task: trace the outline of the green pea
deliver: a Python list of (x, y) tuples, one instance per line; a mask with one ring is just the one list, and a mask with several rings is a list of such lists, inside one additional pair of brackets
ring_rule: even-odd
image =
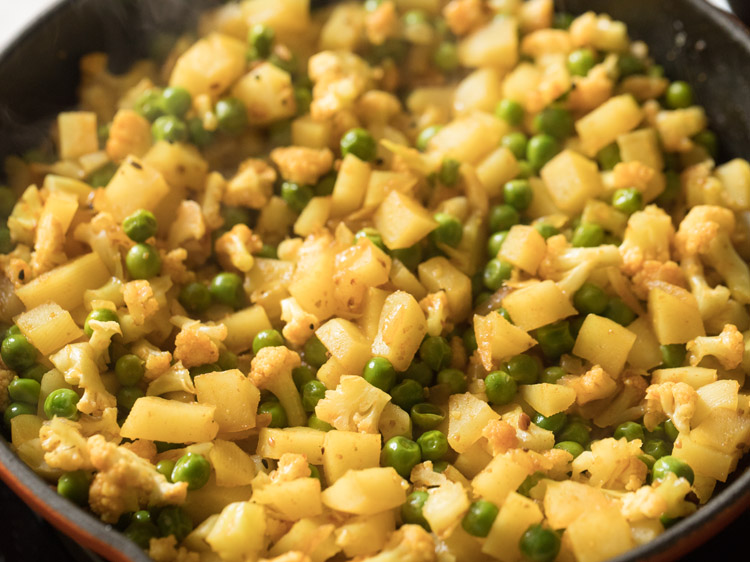
[(616, 190), (612, 198), (612, 206), (616, 209), (628, 215), (632, 214), (637, 211), (641, 210), (643, 206), (643, 200), (641, 192), (634, 188), (626, 188)]
[(223, 272), (216, 275), (212, 280), (209, 286), (209, 292), (213, 300), (218, 303), (229, 306), (235, 309), (239, 308), (244, 300), (244, 294), (242, 278), (237, 274), (229, 272)]
[(124, 411), (130, 411), (137, 400), (145, 396), (145, 393), (140, 388), (132, 386), (127, 387), (123, 387), (119, 389), (116, 395), (118, 409), (119, 408)]
[(555, 235), (560, 234), (559, 229), (548, 223), (540, 222), (534, 223), (534, 227), (542, 236), (545, 240)]
[(576, 458), (584, 451), (584, 447), (580, 444), (576, 442), (572, 441), (561, 441), (556, 443), (553, 448), (558, 449), (564, 450), (569, 453), (575, 458)]
[(370, 227), (366, 227), (358, 231), (354, 236), (355, 242), (363, 238), (370, 240), (373, 244), (383, 251), (387, 253), (387, 249), (383, 241), (380, 233), (375, 229)]
[(602, 170), (612, 170), (621, 160), (619, 145), (615, 142), (610, 144), (599, 150), (596, 156), (596, 158)]
[(27, 403), (35, 406), (37, 405), (41, 388), (40, 383), (33, 379), (27, 378), (18, 378), (11, 381), (8, 386), (8, 392), (11, 400), (15, 402)]
[(572, 351), (575, 341), (570, 332), (570, 324), (566, 321), (560, 321), (537, 329), (536, 334), (536, 338), (539, 343), (544, 355), (550, 359), (556, 359), (566, 353)]
[(570, 26), (575, 18), (572, 14), (565, 12), (556, 12), (554, 15), (553, 24), (553, 28), (567, 30)]
[(447, 385), (450, 390), (450, 394), (457, 394), (467, 392), (468, 385), (465, 374), (458, 369), (448, 368), (440, 371), (437, 376), (437, 384)]
[(636, 74), (642, 74), (645, 70), (645, 62), (629, 53), (619, 55), (617, 63), (621, 79)]
[(645, 437), (643, 425), (635, 422), (630, 421), (628, 422), (623, 422), (614, 429), (613, 437), (618, 440), (624, 437), (627, 441), (631, 441), (635, 439), (639, 439), (643, 442)]
[(382, 461), (385, 466), (393, 467), (399, 475), (406, 479), (408, 479), (413, 468), (422, 461), (420, 446), (415, 442), (403, 436), (395, 436), (388, 440), (385, 444), (382, 454)]
[(326, 387), (320, 380), (311, 380), (302, 387), (302, 403), (306, 412), (314, 412), (317, 404), (321, 399), (325, 398)]
[(320, 472), (318, 468), (312, 464), (308, 464), (311, 474), (310, 473), (310, 478), (315, 478), (321, 481), (322, 484), (322, 477)]
[(11, 237), (9, 229), (5, 225), (0, 225), (0, 254), (8, 254), (12, 251), (14, 247), (14, 243)]
[(189, 137), (189, 132), (187, 126), (184, 121), (173, 115), (163, 115), (155, 120), (152, 126), (152, 134), (155, 140), (160, 141), (166, 141), (170, 143), (183, 142), (187, 141)]
[(162, 92), (158, 89), (149, 89), (139, 95), (134, 104), (135, 111), (151, 122), (155, 121), (159, 117), (165, 114), (165, 110), (163, 104)]
[(49, 368), (40, 364), (36, 364), (31, 367), (27, 369), (22, 372), (21, 377), (35, 380), (37, 382), (41, 383), (42, 378), (49, 370)]
[(623, 326), (627, 326), (634, 321), (637, 316), (624, 302), (620, 297), (614, 297), (610, 299), (604, 312), (604, 316), (614, 321)]
[(178, 300), (183, 307), (190, 313), (195, 314), (201, 314), (207, 310), (211, 303), (211, 294), (208, 288), (202, 283), (196, 281), (185, 285), (181, 290), (178, 296)]
[(312, 93), (309, 87), (295, 87), (294, 92), (295, 102), (297, 109), (297, 115), (306, 115), (309, 111), (312, 100)]
[(517, 390), (517, 383), (507, 372), (501, 371), (493, 371), (488, 374), (485, 379), (485, 391), (487, 395), (488, 401), (494, 405), (502, 405), (510, 403), (515, 397)]
[(592, 50), (588, 48), (582, 48), (572, 52), (568, 55), (567, 64), (568, 69), (571, 74), (577, 76), (586, 76), (591, 69), (596, 65), (596, 56)]
[(119, 322), (119, 319), (115, 311), (109, 309), (105, 309), (96, 309), (91, 311), (87, 316), (84, 323), (84, 332), (86, 336), (91, 337), (93, 334), (93, 329), (88, 322), (91, 320), (102, 322)]
[(201, 488), (208, 482), (211, 471), (211, 466), (208, 460), (203, 456), (199, 454), (189, 452), (178, 459), (171, 474), (171, 482), (188, 482), (188, 490), (196, 490)]
[(489, 214), (489, 222), (490, 230), (494, 233), (503, 231), (507, 231), (513, 226), (520, 223), (520, 215), (518, 210), (513, 206), (509, 204), (502, 204), (500, 205), (496, 205), (491, 208)]
[[(193, 529), (193, 523), (189, 514), (182, 508), (178, 506), (170, 505), (161, 509), (157, 518), (157, 525), (163, 536), (174, 535), (178, 543), (182, 541)], [(199, 454), (194, 456), (203, 458)], [(173, 479), (176, 483), (178, 480), (174, 479), (174, 474)], [(210, 472), (210, 464), (208, 469)], [(189, 484), (188, 489), (191, 489)]]
[(224, 221), (223, 227), (228, 230), (238, 224), (248, 224), (251, 222), (252, 218), (249, 210), (241, 207), (224, 206), (221, 211), (221, 215)]
[(451, 158), (447, 158), (442, 161), (440, 170), (438, 172), (438, 179), (443, 185), (450, 186), (454, 186), (457, 182), (459, 178), (459, 174), (460, 162)]
[(664, 424), (665, 433), (667, 437), (673, 444), (679, 435), (679, 431), (671, 420), (667, 419)]
[(0, 356), (5, 364), (10, 368), (17, 372), (21, 372), (34, 364), (38, 355), (38, 351), (28, 340), (24, 335), (19, 333), (8, 335), (2, 342), (0, 346)]
[(374, 160), (377, 155), (377, 144), (373, 136), (366, 129), (360, 128), (353, 128), (346, 132), (342, 137), (340, 142), (341, 154), (345, 156), (350, 153), (361, 160), (368, 162)]
[(592, 223), (582, 223), (574, 231), (571, 241), (572, 246), (577, 247), (595, 247), (601, 245), (604, 240), (604, 230), (598, 224)]
[(51, 419), (56, 416), (74, 420), (78, 418), (77, 404), (79, 400), (78, 394), (71, 389), (55, 389), (46, 397), (43, 408), (45, 414), (47, 418)]
[(517, 159), (521, 159), (525, 158), (528, 139), (522, 132), (515, 131), (504, 135), (501, 140), (501, 146), (508, 148), (514, 155)]
[(505, 183), (503, 187), (503, 192), (505, 203), (511, 206), (520, 212), (526, 210), (532, 202), (533, 196), (533, 192), (529, 180), (517, 179)]
[(333, 426), (317, 417), (318, 416), (312, 413), (308, 419), (307, 426), (313, 429), (325, 432), (333, 430)]
[(418, 243), (406, 248), (392, 250), (390, 253), (393, 259), (397, 259), (402, 262), (404, 266), (411, 270), (415, 270), (422, 260), (422, 246)]
[(439, 125), (434, 125), (425, 128), (421, 131), (417, 137), (416, 141), (416, 145), (417, 149), (423, 152), (427, 150), (430, 141), (443, 127)]
[(304, 364), (298, 367), (297, 367), (292, 370), (292, 375), (295, 385), (300, 392), (306, 383), (317, 379), (315, 377), (316, 375), (315, 370), (309, 366)]
[(648, 70), (648, 76), (653, 77), (661, 78), (664, 77), (665, 73), (664, 67), (656, 64), (651, 66)]
[(494, 503), (484, 500), (477, 500), (471, 504), (468, 511), (462, 520), (462, 526), (465, 531), (471, 535), (479, 537), (487, 537), (499, 510)]
[(525, 354), (520, 354), (511, 358), (505, 365), (505, 371), (519, 384), (535, 384), (538, 380), (540, 372), (540, 367), (538, 361), (532, 356)]
[(444, 337), (436, 336), (428, 336), (421, 344), (419, 350), (419, 357), (434, 371), (440, 371), (448, 367), (452, 360), (452, 351), (450, 345)]
[(680, 175), (673, 170), (667, 170), (665, 173), (666, 181), (666, 185), (665, 189), (657, 198), (656, 202), (662, 206), (667, 205), (675, 201), (681, 192), (681, 184)]
[(572, 441), (578, 443), (583, 446), (586, 447), (590, 441), (590, 430), (586, 425), (578, 421), (574, 421), (567, 424), (560, 432), (558, 436), (559, 441)]
[(505, 121), (512, 126), (518, 126), (523, 122), (524, 114), (523, 106), (517, 101), (509, 99), (502, 99), (497, 105), (495, 111), (495, 115), (499, 118)]
[(145, 550), (149, 548), (151, 538), (156, 538), (160, 536), (160, 530), (152, 523), (145, 524), (133, 522), (122, 533), (129, 539), (135, 543), (141, 548)]
[(703, 130), (697, 134), (692, 138), (693, 142), (704, 149), (710, 157), (716, 159), (718, 155), (718, 138), (715, 133), (709, 130)]
[(536, 171), (532, 165), (528, 161), (524, 159), (518, 161), (518, 165), (519, 171), (516, 177), (519, 179), (527, 179), (535, 176)]
[(275, 31), (270, 27), (263, 24), (255, 24), (250, 29), (248, 35), (248, 43), (255, 49), (260, 58), (266, 59), (271, 53), (271, 51), (275, 37)]
[(430, 528), (429, 524), (423, 514), (423, 506), (430, 495), (425, 491), (418, 490), (412, 492), (407, 496), (406, 501), (401, 507), (401, 513), (403, 524), (414, 524), (419, 525), (429, 532)]
[(305, 362), (314, 367), (317, 368), (321, 367), (328, 359), (328, 352), (326, 348), (315, 335), (312, 335), (305, 343), (303, 347), (303, 357)]
[(426, 429), (427, 430), (436, 428), (444, 421), (445, 415), (439, 407), (429, 403), (420, 403), (414, 405), (411, 409), (410, 416), (414, 425), (422, 429)]
[(446, 213), (435, 213), (434, 218), (438, 224), (437, 228), (430, 233), (430, 237), (433, 242), (447, 245), (455, 248), (460, 244), (463, 234), (463, 228), (460, 221), (453, 216)]
[(391, 363), (387, 359), (380, 357), (374, 357), (364, 366), (363, 376), (367, 382), (385, 392), (389, 392), (396, 382), (396, 373)]
[(558, 534), (551, 530), (543, 528), (539, 523), (531, 526), (524, 532), (519, 541), (519, 548), (524, 557), (531, 562), (552, 562), (557, 556), (560, 550), (561, 540)]
[(672, 446), (664, 440), (658, 439), (649, 439), (644, 442), (642, 448), (643, 452), (651, 456), (656, 459), (659, 459), (668, 455), (672, 452)]
[(450, 464), (446, 461), (437, 461), (433, 463), (433, 472), (443, 474)]
[(420, 383), (412, 379), (405, 379), (390, 390), (391, 402), (407, 412), (415, 405), (424, 401), (424, 389)]
[(277, 428), (288, 427), (288, 419), (285, 411), (282, 405), (276, 401), (269, 401), (267, 402), (261, 403), (258, 409), (258, 414), (271, 414), (271, 422), (268, 427)]
[(564, 376), (568, 374), (563, 368), (556, 366), (552, 366), (543, 370), (540, 379), (541, 383), (555, 384)]
[(543, 473), (538, 471), (526, 477), (526, 478), (517, 489), (517, 492), (523, 496), (530, 497), (530, 492), (540, 481), (547, 476)]
[(666, 345), (661, 345), (660, 349), (663, 365), (667, 368), (673, 368), (682, 366), (685, 361), (687, 352), (685, 344), (670, 344)]
[(295, 54), (291, 52), (286, 53), (282, 56), (277, 52), (273, 52), (268, 58), (268, 62), (291, 75), (295, 74), (297, 71), (299, 62)]
[(210, 145), (214, 137), (214, 133), (204, 128), (202, 119), (195, 117), (188, 120), (187, 125), (188, 133), (190, 141), (199, 148), (205, 148)]
[(422, 461), (439, 461), (447, 454), (449, 449), (447, 437), (441, 431), (435, 430), (425, 431), (416, 441), (420, 448)]
[(128, 252), (126, 256), (126, 265), (129, 275), (134, 279), (149, 279), (158, 275), (161, 269), (161, 259), (156, 248), (148, 244), (139, 243), (133, 246)]
[(218, 101), (215, 107), (215, 113), (217, 120), (219, 130), (231, 135), (236, 135), (242, 132), (248, 124), (248, 117), (245, 105), (239, 100), (235, 98), (226, 98)]
[(665, 101), (668, 108), (673, 109), (683, 109), (692, 105), (694, 97), (692, 87), (687, 82), (681, 81), (674, 81), (669, 86), (665, 94)]
[(83, 506), (88, 504), (89, 486), (90, 479), (88, 474), (81, 470), (63, 473), (58, 479), (57, 488), (58, 494), (79, 505)]
[(414, 359), (407, 369), (402, 374), (402, 378), (416, 381), (423, 387), (430, 387), (433, 383), (434, 373), (426, 363), (418, 359)]
[(7, 428), (11, 426), (11, 420), (18, 415), (34, 415), (38, 412), (36, 406), (27, 403), (19, 402), (13, 402), (6, 407), (4, 414), (4, 422)]
[(567, 422), (567, 416), (563, 411), (550, 416), (544, 416), (538, 412), (532, 419), (532, 422), (543, 429), (557, 433), (562, 430)]
[(495, 258), (490, 260), (485, 267), (483, 275), (484, 284), (486, 288), (494, 292), (503, 286), (504, 281), (510, 279), (512, 273), (513, 267), (509, 262)]
[(549, 135), (559, 140), (563, 140), (573, 134), (573, 119), (569, 111), (563, 108), (551, 106), (544, 109), (534, 117), (534, 126), (538, 132)]
[(492, 293), (488, 291), (483, 291), (478, 294), (474, 300), (473, 304), (474, 308), (478, 308), (488, 301), (492, 297)]
[(256, 354), (264, 347), (273, 347), (284, 346), (285, 344), (283, 337), (276, 329), (267, 329), (259, 332), (255, 337), (252, 344), (253, 353)]
[(162, 106), (168, 114), (181, 118), (188, 112), (192, 104), (192, 98), (190, 92), (185, 88), (177, 86), (178, 87), (169, 87), (165, 88), (162, 94)]
[[(497, 258), (504, 242), (508, 234), (508, 230), (503, 230), (505, 231), (496, 232), (491, 235), (488, 239), (487, 246), (487, 253), (490, 258)], [(484, 286), (484, 282), (482, 279), (482, 286)]]
[(478, 346), (475, 333), (473, 327), (469, 327), (463, 332), (462, 338), (467, 354), (471, 355), (475, 351), (478, 349)]
[(145, 372), (144, 363), (138, 356), (131, 354), (127, 354), (119, 357), (115, 365), (115, 374), (121, 385), (128, 386), (136, 385), (143, 377)]
[(582, 314), (592, 314), (601, 315), (606, 308), (609, 302), (609, 298), (601, 288), (591, 283), (585, 282), (574, 295), (573, 300), (574, 307)]
[(313, 189), (309, 186), (305, 185), (301, 185), (293, 182), (286, 181), (281, 184), (281, 197), (294, 212), (301, 213), (313, 197), (314, 195)]
[(0, 186), (0, 218), (7, 219), (12, 212), (17, 200), (14, 192), (6, 186)]
[(547, 134), (539, 134), (532, 137), (527, 144), (526, 158), (534, 170), (539, 170), (560, 151), (559, 145), (555, 138)]
[(156, 219), (152, 212), (144, 209), (139, 209), (124, 219), (122, 225), (123, 230), (128, 237), (132, 240), (139, 243), (145, 242), (147, 239), (156, 235), (158, 227)]
[(171, 477), (173, 471), (176, 464), (176, 462), (172, 460), (166, 460), (166, 459), (158, 462), (155, 466), (157, 472), (161, 474), (170, 482), (172, 482)]
[(681, 478), (685, 478), (692, 485), (694, 482), (694, 473), (691, 467), (685, 462), (673, 456), (669, 455), (660, 458), (656, 460), (653, 466), (653, 479), (656, 481), (660, 480), (666, 477), (669, 472), (673, 473)]
[(459, 65), (458, 48), (454, 42), (446, 41), (442, 41), (438, 46), (433, 54), (433, 61), (437, 68), (445, 73), (449, 73), (455, 71)]
[(256, 257), (268, 259), (274, 259), (274, 260), (278, 259), (277, 248), (269, 244), (264, 243), (261, 249), (254, 254)]

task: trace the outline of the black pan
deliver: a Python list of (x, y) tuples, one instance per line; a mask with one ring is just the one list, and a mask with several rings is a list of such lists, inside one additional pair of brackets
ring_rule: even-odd
[[(66, 0), (43, 15), (0, 56), (0, 156), (19, 153), (38, 144), (44, 136), (50, 119), (63, 109), (75, 106), (79, 56), (96, 50), (109, 52), (113, 68), (124, 70), (133, 60), (148, 53), (146, 47), (158, 32), (177, 32), (189, 26), (200, 9), (215, 2), (207, 0)], [(712, 128), (720, 135), (722, 159), (750, 155), (750, 33), (739, 21), (699, 0), (559, 0), (559, 7), (576, 14), (592, 8), (627, 23), (632, 37), (646, 41), (657, 61), (664, 65), (669, 77), (687, 80), (693, 85), (698, 102), (706, 108)], [(10, 451), (6, 441), (0, 437), (0, 476), (25, 502), (78, 543), (116, 561), (148, 562), (147, 556), (121, 534), (59, 496)], [(617, 558), (617, 562), (675, 560), (708, 539), (750, 506), (750, 472), (747, 459), (707, 505), (648, 544)], [(748, 11), (748, 0), (735, 0), (739, 8)]]

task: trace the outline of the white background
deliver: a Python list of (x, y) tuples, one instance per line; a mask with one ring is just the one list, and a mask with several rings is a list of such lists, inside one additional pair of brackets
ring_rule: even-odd
[[(35, 16), (43, 11), (48, 7), (60, 0), (0, 0), (0, 50), (4, 47), (16, 34), (33, 20)], [(726, 0), (708, 0), (718, 6), (728, 8)]]

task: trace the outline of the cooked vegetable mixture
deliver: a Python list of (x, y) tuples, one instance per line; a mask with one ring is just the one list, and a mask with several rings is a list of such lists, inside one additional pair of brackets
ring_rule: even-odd
[(0, 318), (4, 323), (0, 399), (6, 429), (19, 456), (63, 496), (114, 525), (160, 562), (297, 562), (602, 561), (648, 542), (707, 501), (750, 445), (750, 395), (744, 384), (750, 364), (750, 164), (739, 158), (717, 166), (717, 140), (688, 83), (669, 80), (622, 23), (600, 14), (554, 14), (552, 0), (369, 0), (310, 11), (307, 0), (243, 0), (204, 15), (196, 35), (186, 35), (121, 76), (110, 73), (102, 53), (81, 59), (80, 108), (57, 116), (48, 146), (5, 162), (8, 186), (0, 189), (0, 210), (8, 225), (0, 228)]

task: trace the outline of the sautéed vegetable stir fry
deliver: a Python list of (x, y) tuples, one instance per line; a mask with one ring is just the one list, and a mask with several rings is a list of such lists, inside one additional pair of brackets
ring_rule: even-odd
[(62, 495), (115, 526), (158, 561), (398, 562), (605, 560), (651, 540), (707, 502), (750, 445), (750, 394), (745, 387), (750, 295), (750, 165), (744, 159), (717, 162), (717, 140), (688, 83), (666, 79), (644, 43), (630, 40), (626, 26), (602, 14), (553, 14), (552, 0), (374, 0), (340, 3), (311, 13), (307, 0), (242, 0), (203, 15), (196, 34), (183, 36), (120, 76), (110, 73), (103, 53), (81, 59), (80, 107), (56, 116), (48, 146), (4, 162), (8, 185), (0, 190), (0, 210), (8, 225), (0, 228), (1, 410), (14, 451)]

